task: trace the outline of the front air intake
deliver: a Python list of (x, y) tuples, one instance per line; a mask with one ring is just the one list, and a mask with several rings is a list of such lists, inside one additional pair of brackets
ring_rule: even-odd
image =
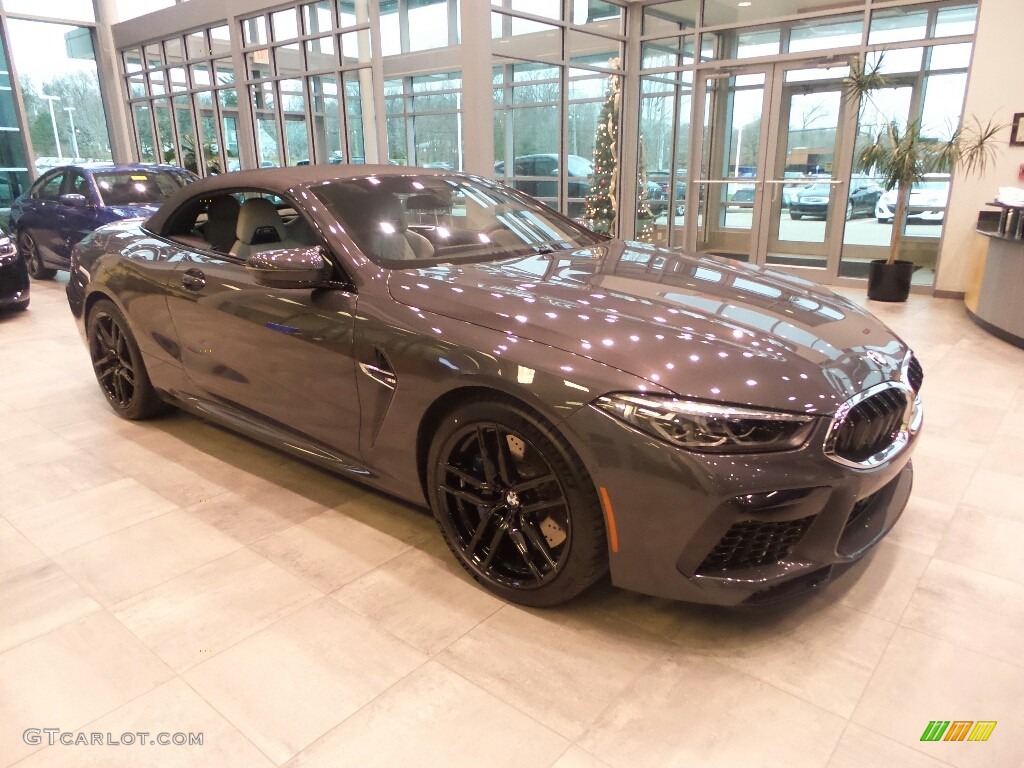
[(769, 521), (747, 520), (734, 523), (696, 570), (699, 575), (718, 575), (724, 572), (776, 563), (786, 557), (792, 548), (805, 535), (815, 516), (809, 516), (801, 519), (784, 521)]

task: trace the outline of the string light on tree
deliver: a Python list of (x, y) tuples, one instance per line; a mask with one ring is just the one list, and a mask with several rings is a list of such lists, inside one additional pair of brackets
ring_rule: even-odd
[[(619, 158), (618, 153), (618, 120), (620, 101), (619, 75), (611, 74), (608, 79), (606, 98), (599, 116), (595, 136), (593, 163), (593, 173), (590, 191), (585, 200), (584, 219), (593, 231), (615, 235), (619, 192), (617, 184)], [(653, 236), (653, 223), (654, 217), (646, 198), (646, 164), (641, 144), (640, 171), (638, 178), (639, 195), (637, 213), (640, 224), (639, 238), (650, 240)], [(609, 68), (616, 70), (620, 68), (620, 59), (614, 58), (609, 61)]]

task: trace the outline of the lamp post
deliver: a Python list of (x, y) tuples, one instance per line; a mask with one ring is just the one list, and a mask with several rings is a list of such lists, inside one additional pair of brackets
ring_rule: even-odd
[(78, 159), (79, 155), (79, 151), (75, 129), (73, 114), (76, 108), (72, 107), (65, 107), (64, 110), (68, 113), (70, 124), (70, 136), (73, 159)]
[(59, 139), (53, 101), (61, 101), (60, 97), (42, 94), (44, 95), (40, 96), (48, 101), (54, 138), (58, 157), (63, 155)]

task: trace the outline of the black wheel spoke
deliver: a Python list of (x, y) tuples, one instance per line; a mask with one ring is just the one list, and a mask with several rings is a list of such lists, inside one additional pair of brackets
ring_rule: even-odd
[(482, 507), (488, 506), (493, 503), (486, 500), (464, 489), (453, 487), (446, 484), (440, 487), (446, 493), (459, 499), (467, 502), (475, 506)]
[(477, 428), (477, 437), (480, 447), (480, 452), (487, 484), (492, 487), (496, 486), (498, 478), (496, 467), (487, 443), (486, 430), (482, 425)]
[(117, 360), (111, 355), (108, 354), (92, 363), (98, 376), (106, 376), (110, 374), (116, 366)]
[(485, 570), (489, 569), (497, 553), (501, 539), (507, 534), (509, 529), (507, 520), (502, 520), (498, 525), (495, 533), (490, 541), (487, 554), (485, 558), (481, 563), (481, 567)]
[(111, 383), (113, 387), (115, 397), (119, 403), (124, 404), (125, 400), (124, 394), (123, 381), (120, 376), (116, 375), (112, 377)]
[(97, 324), (97, 333), (102, 344), (109, 350), (113, 352), (114, 350), (114, 341), (109, 331), (106, 326), (107, 324), (107, 320)]
[(530, 554), (528, 545), (522, 531), (518, 529), (510, 529), (509, 536), (522, 559), (533, 575), (539, 582), (544, 576), (534, 562)]
[(467, 546), (467, 550), (470, 555), (475, 555), (477, 549), (489, 524), (495, 516), (490, 512), (481, 517), (480, 522), (475, 531), (473, 537)]
[(544, 500), (532, 504), (523, 506), (522, 511), (523, 515), (532, 514), (544, 510), (564, 506), (565, 502), (563, 498), (559, 498), (557, 499)]
[(523, 532), (533, 547), (545, 560), (550, 568), (556, 568), (556, 562), (544, 538), (532, 525), (527, 524), (522, 527)]
[(497, 432), (497, 454), (499, 475), (501, 481), (506, 487), (510, 487), (514, 485), (512, 462), (512, 458), (508, 444), (508, 437)]
[(491, 487), (484, 481), (479, 480), (468, 473), (450, 464), (444, 464), (444, 471), (448, 473), (453, 474), (461, 480), (479, 490), (486, 491)]
[(557, 481), (553, 474), (548, 474), (540, 477), (529, 479), (513, 485), (513, 490), (520, 494), (536, 489), (548, 483)]

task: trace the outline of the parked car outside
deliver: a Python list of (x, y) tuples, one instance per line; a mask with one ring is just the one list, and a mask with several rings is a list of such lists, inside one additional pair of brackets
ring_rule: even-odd
[[(818, 182), (804, 187), (797, 192), (795, 200), (791, 198), (789, 209), (791, 219), (799, 220), (806, 216), (823, 218), (827, 216), (831, 192), (834, 185), (823, 182)], [(859, 215), (871, 216), (882, 193), (882, 187), (870, 180), (852, 179), (845, 216), (849, 220)]]
[[(771, 270), (601, 236), (500, 183), (440, 170), (322, 165), (241, 172), (211, 177), (180, 190), (150, 219), (110, 223), (74, 248), (67, 295), (103, 394), (116, 414), (132, 420), (155, 415), (169, 402), (405, 500), (429, 506), (455, 558), (479, 583), (504, 599), (542, 607), (571, 599), (608, 572), (616, 585), (669, 598), (723, 604), (764, 602), (815, 588), (864, 555), (894, 526), (908, 499), (912, 480), (911, 455), (921, 423), (922, 369), (905, 343), (865, 310), (820, 286)], [(220, 253), (207, 239), (222, 213), (218, 200), (243, 198), (231, 249)], [(443, 224), (411, 222), (408, 211), (444, 210)]]
[[(908, 219), (923, 222), (941, 223), (944, 219), (949, 193), (949, 181), (944, 179), (940, 180), (926, 180), (912, 185), (908, 203)], [(876, 205), (874, 214), (878, 223), (892, 223), (897, 202), (898, 188), (882, 193)]]
[[(669, 191), (671, 185), (672, 173), (666, 170), (654, 170), (648, 172), (648, 179), (658, 184), (661, 188), (667, 199)], [(687, 186), (685, 178), (677, 179), (674, 184), (675, 190), (675, 197), (677, 204), (681, 204), (685, 203)]]
[[(557, 206), (558, 190), (558, 180), (559, 170), (559, 156), (553, 152), (517, 156), (514, 160), (513, 173), (506, 173), (505, 163), (501, 161), (495, 164), (495, 172), (500, 177), (507, 177), (510, 186), (536, 198), (541, 198), (553, 206)], [(590, 192), (593, 167), (592, 162), (578, 155), (567, 155), (566, 160), (566, 169), (568, 173), (568, 215), (573, 218), (580, 218), (584, 211), (584, 200)]]
[(65, 166), (53, 169), (36, 180), (28, 191), (15, 201), (11, 210), (11, 232), (33, 278), (51, 279), (56, 270), (68, 270), (71, 248), (87, 234), (102, 225), (116, 220), (150, 216), (166, 197), (199, 177), (177, 166), (137, 164), (126, 165), (93, 164)]
[(25, 261), (20, 256), (11, 238), (0, 230), (0, 311), (13, 310), (23, 310), (28, 308), (30, 300), (30, 281)]

